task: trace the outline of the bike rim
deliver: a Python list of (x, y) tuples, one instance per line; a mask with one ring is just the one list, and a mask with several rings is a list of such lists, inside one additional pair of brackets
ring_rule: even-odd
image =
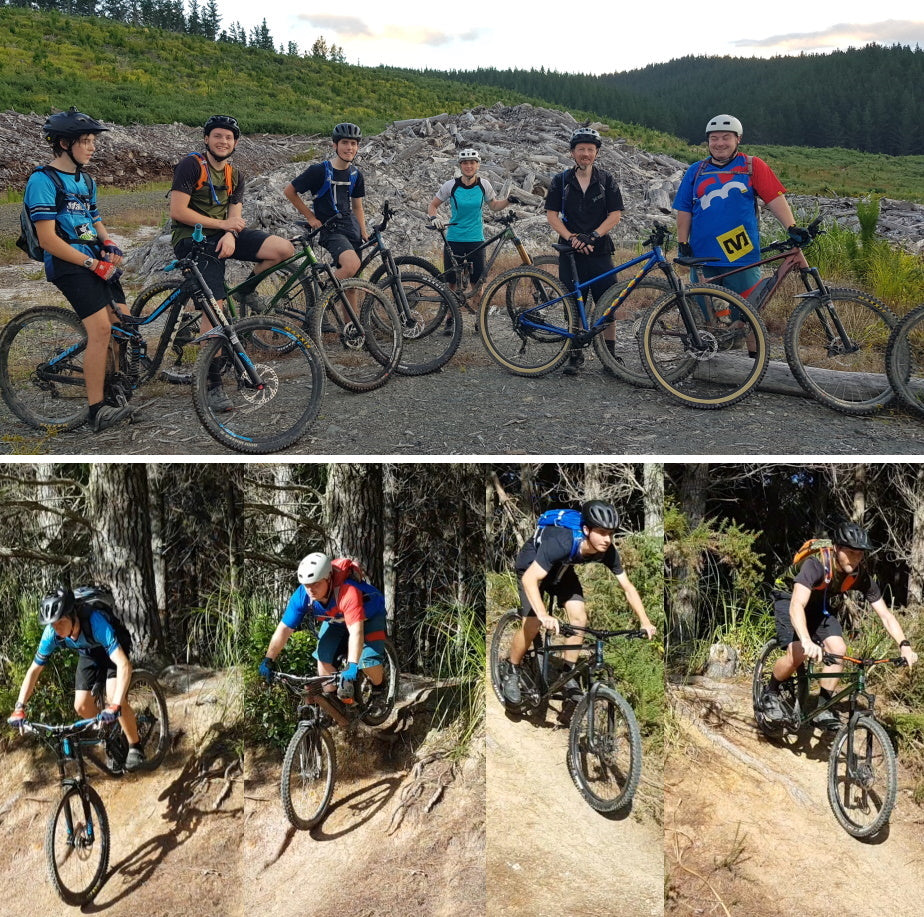
[(614, 701), (599, 693), (593, 696), (593, 702), (587, 704), (576, 726), (571, 748), (586, 791), (602, 803), (613, 803), (618, 801), (630, 786), (635, 763), (633, 759), (635, 754), (630, 726), (622, 711)]

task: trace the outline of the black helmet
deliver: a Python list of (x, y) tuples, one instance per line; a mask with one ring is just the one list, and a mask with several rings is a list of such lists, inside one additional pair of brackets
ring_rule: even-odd
[(833, 533), (832, 540), (835, 545), (846, 547), (857, 550), (867, 551), (872, 550), (873, 546), (866, 531), (855, 523), (849, 521), (838, 524)]
[(63, 617), (71, 614), (74, 609), (74, 594), (69, 588), (59, 587), (56, 592), (43, 598), (38, 612), (39, 622), (42, 626), (54, 623)]
[(592, 128), (588, 127), (578, 127), (572, 134), (570, 140), (570, 149), (573, 150), (575, 146), (581, 143), (593, 143), (598, 149), (601, 147), (602, 141), (599, 132)]
[(46, 139), (65, 138), (74, 139), (87, 134), (95, 134), (110, 130), (99, 121), (81, 112), (72, 106), (67, 112), (60, 112), (49, 117), (43, 127), (43, 132)]
[(219, 115), (212, 115), (205, 123), (203, 129), (204, 136), (208, 136), (214, 128), (221, 128), (230, 130), (233, 134), (235, 140), (240, 139), (240, 129), (237, 120), (231, 116)]
[(600, 528), (615, 531), (619, 524), (619, 515), (612, 505), (602, 500), (594, 499), (584, 503), (581, 510), (583, 524), (589, 528)]
[(336, 125), (333, 130), (332, 135), (332, 139), (335, 143), (343, 139), (354, 139), (358, 141), (362, 139), (362, 131), (358, 125), (349, 122), (345, 122)]

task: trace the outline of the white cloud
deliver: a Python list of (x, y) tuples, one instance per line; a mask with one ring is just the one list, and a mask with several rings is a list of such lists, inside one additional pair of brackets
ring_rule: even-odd
[(779, 34), (762, 39), (742, 39), (730, 43), (737, 47), (781, 51), (808, 51), (835, 47), (862, 46), (872, 42), (888, 45), (899, 43), (907, 45), (924, 44), (924, 22), (907, 20), (888, 20), (880, 22), (863, 24), (849, 23), (839, 23), (822, 30), (811, 32)]

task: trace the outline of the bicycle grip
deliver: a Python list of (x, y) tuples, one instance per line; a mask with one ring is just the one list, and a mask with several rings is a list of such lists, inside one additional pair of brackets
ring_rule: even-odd
[(174, 270), (178, 267), (178, 261), (174, 260), (167, 264), (163, 269), (166, 273)]

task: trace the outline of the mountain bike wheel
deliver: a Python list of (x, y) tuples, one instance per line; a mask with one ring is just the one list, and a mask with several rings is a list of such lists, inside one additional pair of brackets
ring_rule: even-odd
[[(317, 342), (328, 378), (340, 387), (353, 392), (367, 392), (379, 388), (388, 381), (400, 361), (403, 339), (400, 319), (389, 297), (379, 288), (369, 282), (352, 278), (342, 282), (341, 288), (332, 290), (322, 305), (314, 310), (312, 335)], [(358, 323), (351, 318), (344, 302), (344, 297), (352, 297), (352, 313), (356, 315)]]
[[(898, 318), (879, 299), (854, 290), (832, 288), (830, 305), (823, 301), (820, 294), (807, 295), (795, 310), (787, 323), (784, 340), (787, 360), (793, 374), (808, 394), (823, 405), (843, 413), (861, 415), (873, 414), (892, 402), (894, 393), (886, 374), (886, 353), (891, 330), (897, 324)], [(844, 329), (845, 339), (838, 324)]]
[(550, 274), (557, 279), (559, 279), (559, 257), (555, 255), (543, 255), (531, 259), (531, 266)]
[(887, 376), (892, 387), (904, 407), (919, 416), (924, 417), (924, 306), (920, 306), (907, 314), (892, 330), (887, 347), (886, 356)]
[[(753, 713), (759, 729), (768, 737), (778, 741), (791, 734), (795, 739), (795, 733), (790, 732), (790, 724), (768, 722), (763, 714), (762, 707), (762, 698), (770, 683), (771, 674), (777, 661), (786, 654), (775, 638), (767, 642), (762, 649), (754, 668), (752, 683), (752, 697)], [(806, 709), (809, 687), (804, 665), (800, 665), (796, 673), (780, 685), (780, 698), (784, 707), (791, 717), (794, 724)]]
[(364, 678), (361, 687), (361, 702), (363, 706), (363, 710), (359, 718), (365, 724), (371, 727), (379, 726), (386, 722), (393, 710), (397, 698), (400, 670), (396, 651), (391, 641), (387, 639), (384, 641), (383, 660), (383, 690), (379, 693), (373, 693), (371, 682)]
[(493, 690), (499, 702), (509, 710), (519, 710), (528, 709), (537, 705), (542, 693), (541, 669), (536, 651), (542, 645), (537, 635), (532, 645), (520, 663), (520, 681), (522, 700), (520, 705), (513, 705), (506, 699), (503, 689), (503, 682), (510, 669), (509, 657), (511, 644), (516, 633), (521, 629), (523, 621), (518, 611), (514, 610), (505, 613), (498, 622), (492, 635), (490, 655), (490, 675)]
[[(411, 313), (405, 316), (399, 302), (393, 302), (402, 322), (403, 340), (401, 358), (395, 370), (400, 375), (416, 376), (435, 372), (450, 361), (461, 343), (463, 327), (458, 303), (449, 289), (427, 275), (400, 272), (399, 278)], [(394, 298), (397, 294), (389, 288), (386, 281), (380, 284)]]
[(282, 288), (290, 281), (293, 271), (287, 268), (280, 268), (263, 274), (255, 285), (249, 287), (246, 293), (240, 288), (248, 283), (246, 281), (231, 292), (242, 318), (255, 315), (283, 314), (291, 321), (297, 322), (302, 319), (306, 332), (310, 325), (310, 315), (315, 305), (315, 299), (311, 284), (299, 279), (282, 294)]
[[(406, 255), (404, 256), (395, 256), (394, 261), (400, 273), (408, 272), (427, 275), (440, 282), (445, 283), (445, 274), (432, 261), (416, 256)], [(381, 286), (388, 273), (387, 264), (380, 263), (370, 277), (370, 281), (377, 286)]]
[(135, 669), (132, 674), (126, 701), (135, 714), (139, 736), (139, 743), (145, 758), (142, 770), (154, 770), (161, 764), (167, 752), (170, 740), (168, 711), (164, 693), (155, 676), (151, 673), (142, 669)]
[[(313, 343), (281, 319), (267, 316), (245, 319), (232, 325), (239, 339), (244, 358), (255, 366), (264, 385), (256, 390), (246, 374), (238, 375), (233, 361), (230, 341), (222, 333), (204, 341), (194, 370), (193, 399), (196, 413), (209, 434), (225, 447), (243, 453), (257, 454), (277, 452), (292, 445), (307, 431), (319, 412), (323, 390), (323, 371)], [(279, 339), (294, 342), (294, 347), (268, 350), (254, 340), (258, 337), (262, 341)]]
[(335, 749), (329, 730), (305, 723), (298, 726), (287, 747), (283, 761), (281, 781), (281, 799), (286, 816), (294, 827), (300, 830), (309, 830), (320, 822), (326, 813), (332, 795), (336, 773)]
[[(836, 735), (829, 758), (828, 779), (828, 798), (833, 812), (839, 824), (851, 835), (858, 838), (871, 837), (880, 832), (887, 823), (896, 800), (897, 788), (897, 769), (895, 752), (888, 735), (882, 725), (871, 716), (861, 716), (851, 724), (844, 725)], [(848, 759), (849, 739), (853, 731), (854, 766), (850, 766)]]
[(103, 803), (98, 794), (90, 785), (69, 786), (65, 789), (49, 819), (46, 830), (45, 843), (46, 863), (50, 879), (58, 894), (66, 904), (80, 906), (92, 900), (102, 886), (108, 869), (110, 837), (108, 819)]
[(598, 685), (581, 698), (573, 715), (569, 731), (568, 769), (577, 788), (587, 803), (596, 811), (612, 814), (630, 807), (641, 775), (642, 755), (641, 734), (632, 708), (619, 692), (605, 685)]
[(83, 356), (86, 343), (86, 333), (77, 315), (72, 310), (55, 307), (39, 307), (28, 309), (13, 317), (0, 332), (0, 391), (4, 401), (13, 413), (34, 428), (52, 427), (63, 430), (73, 429), (86, 422), (88, 409), (83, 372)]
[[(648, 276), (641, 279), (626, 300), (614, 314), (612, 322), (615, 328), (615, 338), (611, 343), (605, 339), (605, 332), (597, 335), (593, 340), (595, 352), (606, 370), (621, 380), (640, 388), (652, 388), (653, 384), (641, 358), (638, 337), (643, 317), (649, 309), (671, 289), (665, 279)], [(613, 285), (601, 297), (600, 302), (595, 304), (590, 322), (593, 326), (629, 285), (629, 281)], [(614, 344), (611, 351), (609, 343)]]
[[(564, 363), (570, 350), (571, 341), (567, 334), (577, 328), (571, 304), (562, 285), (549, 274), (538, 268), (519, 267), (501, 274), (488, 285), (482, 298), (479, 311), (479, 333), (488, 352), (501, 366), (520, 376), (540, 376), (553, 371)], [(542, 309), (542, 303), (551, 303)]]
[[(132, 317), (141, 318), (151, 316), (163, 307), (163, 313), (152, 321), (144, 325), (142, 333), (147, 340), (158, 342), (158, 353), (148, 352), (147, 357), (161, 366), (160, 376), (164, 381), (174, 384), (191, 384), (192, 370), (199, 349), (187, 344), (198, 335), (201, 319), (198, 310), (188, 311), (187, 307), (191, 302), (191, 296), (188, 292), (177, 295), (182, 286), (182, 281), (164, 279), (143, 289), (135, 298), (130, 307)], [(180, 302), (179, 326), (170, 345), (170, 352), (165, 348), (159, 362), (157, 358), (164, 330), (173, 312), (174, 298)], [(149, 371), (143, 378), (145, 382), (151, 375)]]
[[(659, 300), (643, 318), (639, 334), (639, 343), (642, 360), (655, 385), (675, 400), (689, 407), (716, 409), (736, 403), (755, 390), (766, 371), (768, 363), (767, 334), (763, 321), (751, 305), (725, 288), (707, 284), (696, 284), (685, 289), (685, 301), (678, 293), (671, 293)], [(698, 329), (699, 345), (693, 341), (684, 316)]]

